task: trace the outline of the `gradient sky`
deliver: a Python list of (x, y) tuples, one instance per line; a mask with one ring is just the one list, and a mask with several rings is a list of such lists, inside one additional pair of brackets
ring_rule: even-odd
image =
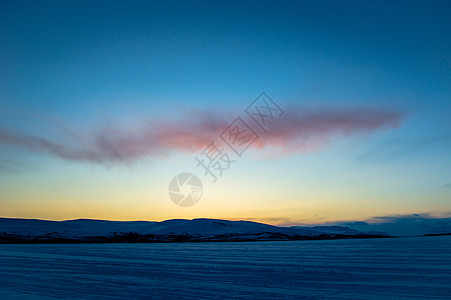
[[(170, 1), (152, 2), (142, 1), (11, 1), (3, 3), (0, 13), (0, 216), (51, 219), (95, 218), (117, 220), (156, 220), (200, 217), (255, 220), (274, 224), (315, 223), (339, 220), (360, 220), (376, 216), (416, 213), (445, 214), (451, 212), (451, 22), (449, 1)], [(195, 157), (237, 116), (245, 117), (244, 110), (264, 90), (285, 112), (281, 121), (248, 150), (214, 184), (196, 165)], [(193, 172), (201, 178), (205, 188), (202, 200), (192, 207), (185, 208), (172, 204), (167, 192), (169, 181), (180, 172)]]

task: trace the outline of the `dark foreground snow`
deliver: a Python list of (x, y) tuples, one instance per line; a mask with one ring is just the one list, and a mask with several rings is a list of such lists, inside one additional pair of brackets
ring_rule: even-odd
[(20, 245), (6, 244), (0, 245), (0, 299), (53, 299), (57, 298), (72, 299), (133, 299), (186, 298), (190, 299), (209, 298), (218, 299), (231, 298), (254, 299), (258, 298), (277, 299), (283, 298), (362, 299), (411, 298), (449, 299), (451, 292), (451, 236), (431, 237), (309, 241), (218, 243), (121, 244), (32, 244)]

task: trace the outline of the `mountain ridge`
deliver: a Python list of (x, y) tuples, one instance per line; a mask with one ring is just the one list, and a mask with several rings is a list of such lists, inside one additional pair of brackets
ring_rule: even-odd
[(382, 232), (362, 232), (343, 226), (326, 226), (304, 227), (298, 226), (282, 227), (251, 221), (234, 221), (218, 219), (201, 218), (191, 219), (172, 219), (161, 221), (117, 221), (94, 219), (78, 219), (58, 221), (34, 219), (8, 218), (0, 218), (0, 243), (72, 243), (95, 242), (191, 242), (224, 241), (302, 240), (319, 239), (362, 238), (385, 237), (390, 236)]

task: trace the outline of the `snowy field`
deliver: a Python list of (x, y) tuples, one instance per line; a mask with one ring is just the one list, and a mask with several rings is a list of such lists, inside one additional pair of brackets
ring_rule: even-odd
[(214, 299), (233, 298), (254, 299), (258, 298), (277, 299), (283, 298), (368, 299), (404, 298), (451, 299), (451, 236), (438, 237), (311, 241), (216, 243), (128, 244), (27, 245), (0, 245), (0, 299), (87, 299), (139, 299), (180, 298), (189, 299), (210, 298)]

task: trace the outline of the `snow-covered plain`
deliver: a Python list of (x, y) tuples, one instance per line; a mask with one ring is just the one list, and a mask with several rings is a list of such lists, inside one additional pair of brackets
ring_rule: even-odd
[(262, 298), (273, 299), (287, 298), (356, 299), (410, 299), (414, 298), (449, 299), (451, 294), (451, 235), (430, 237), (305, 241), (251, 242), (132, 244), (30, 244), (21, 245), (7, 244), (0, 245), (0, 299), (84, 299), (88, 298), (103, 299), (169, 299), (173, 298), (196, 299), (203, 298), (220, 299), (229, 298), (252, 299)]

